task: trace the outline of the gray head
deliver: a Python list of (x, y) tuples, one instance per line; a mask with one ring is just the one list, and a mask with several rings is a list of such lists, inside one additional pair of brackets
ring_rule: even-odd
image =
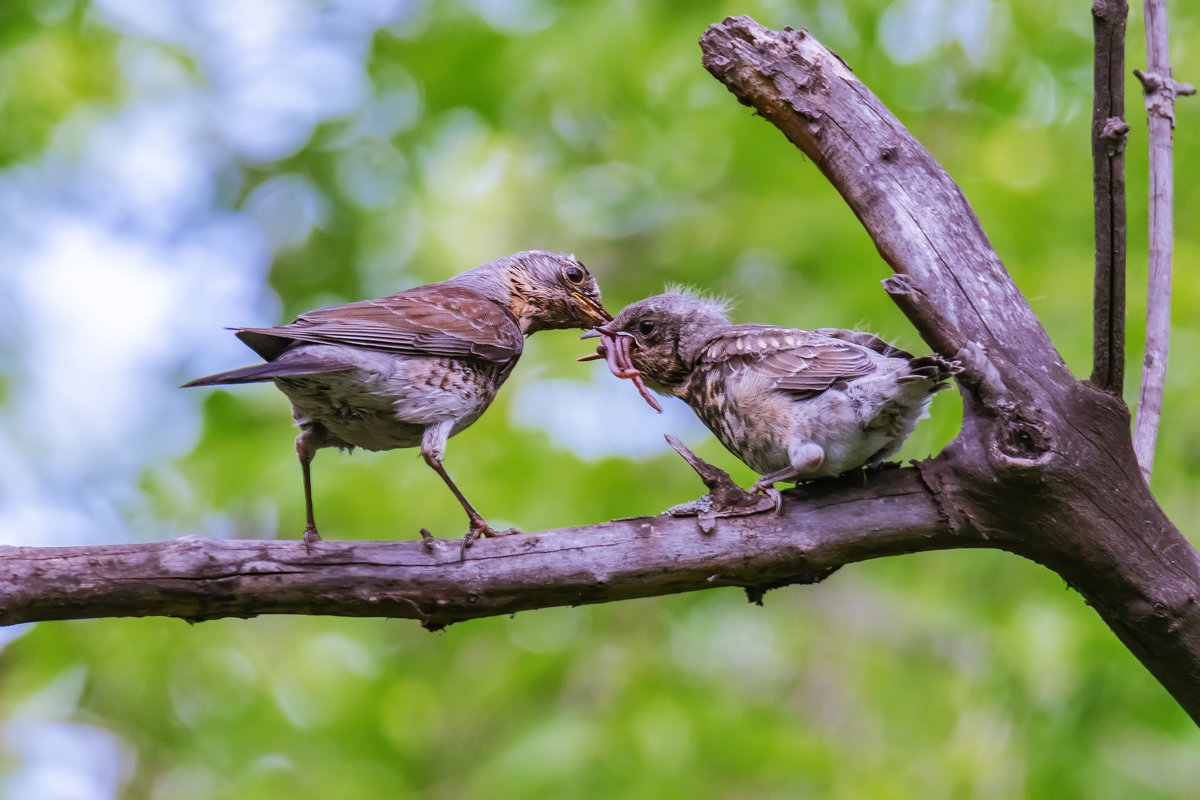
[(506, 306), (517, 320), (524, 334), (546, 329), (589, 328), (608, 322), (612, 317), (603, 307), (597, 282), (584, 265), (571, 255), (531, 249), (502, 257), (455, 277), (447, 282), (469, 287)]
[(728, 301), (676, 288), (625, 307), (612, 322), (602, 328), (612, 337), (631, 338), (628, 348), (629, 360), (649, 386), (664, 394), (675, 394), (692, 369), (704, 343), (721, 329), (730, 325)]

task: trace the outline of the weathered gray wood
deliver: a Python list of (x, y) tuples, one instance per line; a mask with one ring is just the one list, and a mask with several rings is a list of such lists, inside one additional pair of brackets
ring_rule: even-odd
[(1092, 7), (1094, 40), (1094, 95), (1092, 125), (1092, 140), (1095, 260), (1092, 382), (1120, 396), (1123, 390), (1125, 353), (1125, 285), (1126, 263), (1125, 146), (1130, 128), (1124, 118), (1124, 64), (1125, 34), (1128, 6), (1125, 0), (1094, 0)]
[(1173, 165), (1172, 144), (1174, 124), (1174, 101), (1177, 94), (1195, 94), (1194, 87), (1174, 81), (1170, 65), (1165, 0), (1144, 0), (1147, 50), (1147, 71), (1134, 70), (1144, 89), (1148, 120), (1150, 193), (1149, 212), (1149, 275), (1147, 295), (1147, 323), (1145, 350), (1134, 437), (1135, 448), (1144, 478), (1148, 483), (1151, 475), (1165, 386), (1170, 333), (1171, 267), (1173, 243)]
[(1007, 383), (1067, 378), (1069, 373), (1023, 296), (1011, 281), (960, 189), (930, 154), (840, 60), (804, 30), (771, 31), (743, 16), (712, 26), (701, 39), (704, 66), (740, 99), (777, 127), (825, 174), (866, 228), (879, 252), (898, 275), (884, 286), (931, 346), (947, 356), (963, 356), (968, 370), (959, 380), (975, 384), (988, 381), (987, 355), (1034, 366), (1035, 374), (1004, 376)]
[(968, 530), (952, 531), (917, 469), (905, 467), (806, 487), (792, 492), (780, 518), (768, 513), (717, 519), (712, 534), (702, 533), (696, 517), (648, 517), (478, 541), (463, 555), (461, 539), (390, 542), (319, 542), (308, 554), (302, 541), (217, 540), (195, 536), (159, 543), (55, 548), (0, 547), (0, 623), (119, 616), (172, 616), (192, 620), (276, 614), (310, 614), (415, 618), (432, 629), (463, 620), (544, 607), (595, 603), (726, 586), (745, 586), (754, 598), (772, 587), (817, 581), (844, 564), (884, 555), (989, 544)]

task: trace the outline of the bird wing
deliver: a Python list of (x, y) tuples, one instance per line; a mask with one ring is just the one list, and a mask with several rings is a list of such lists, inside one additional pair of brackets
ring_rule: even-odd
[(855, 331), (833, 328), (822, 328), (815, 331), (815, 333), (850, 342), (867, 348), (886, 357), (902, 358), (908, 360), (913, 358), (912, 354), (893, 345), (868, 332)]
[(347, 346), (406, 355), (474, 358), (500, 363), (512, 360), (522, 353), (523, 338), (515, 318), (502, 306), (469, 289), (434, 284), (413, 288), (382, 299), (362, 301), (305, 312), (289, 325), (264, 328), (241, 328), (236, 335), (266, 360), (274, 360), (294, 342), (316, 343)]
[(876, 368), (871, 353), (857, 343), (828, 336), (818, 332), (765, 325), (740, 325), (729, 328), (708, 342), (701, 357), (702, 362), (720, 366), (734, 373), (749, 371), (774, 379), (775, 388), (791, 392), (814, 394), (824, 391), (837, 383), (870, 374)]

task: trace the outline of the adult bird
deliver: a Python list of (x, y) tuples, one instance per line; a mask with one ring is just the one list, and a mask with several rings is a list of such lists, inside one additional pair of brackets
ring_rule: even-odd
[(470, 522), (467, 544), (482, 535), (498, 535), (468, 501), (442, 466), (447, 440), (475, 422), (487, 408), (523, 353), (523, 337), (544, 329), (590, 328), (612, 320), (602, 305), (597, 282), (574, 256), (535, 250), (502, 257), (441, 282), (415, 287), (384, 298), (312, 310), (279, 327), (234, 329), (237, 336), (266, 362), (186, 382), (185, 387), (272, 381), (290, 399), (299, 429), (295, 447), (302, 469), (306, 511), (305, 543), (310, 546), (320, 540), (313, 513), (310, 465), (317, 451), (322, 447), (359, 448), (376, 451), (418, 446), (424, 461), (441, 477), (465, 510)]
[(727, 449), (760, 474), (751, 490), (779, 497), (772, 488), (775, 483), (838, 475), (865, 465), (875, 465), (895, 453), (928, 409), (933, 394), (948, 387), (947, 380), (962, 369), (936, 355), (915, 358), (869, 334), (837, 329), (803, 330), (763, 324), (731, 324), (727, 303), (680, 289), (645, 299), (624, 308), (613, 321), (583, 335), (603, 337), (593, 358), (604, 357), (615, 376), (633, 380), (652, 407), (658, 405), (644, 387), (684, 400)]

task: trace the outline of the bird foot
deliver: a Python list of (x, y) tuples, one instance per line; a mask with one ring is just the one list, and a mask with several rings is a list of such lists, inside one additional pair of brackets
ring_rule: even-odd
[(485, 524), (472, 525), (468, 537), (472, 542), (482, 537), (500, 537), (523, 533), (519, 529), (513, 528), (502, 530), (497, 530), (484, 523)]
[(782, 509), (782, 496), (780, 491), (771, 486), (760, 486), (757, 481), (753, 487), (753, 492), (757, 494), (761, 494), (770, 499), (774, 507), (773, 516), (779, 517)]
[(322, 539), (315, 526), (310, 524), (305, 529), (303, 535), (303, 540), (307, 552), (311, 553), (313, 545), (321, 541)]
[(483, 537), (500, 537), (523, 533), (519, 529), (513, 528), (505, 530), (497, 530), (493, 528), (481, 519), (472, 521), (467, 534), (464, 538), (462, 548), (462, 554), (465, 558), (465, 551), (472, 546), (474, 542)]

